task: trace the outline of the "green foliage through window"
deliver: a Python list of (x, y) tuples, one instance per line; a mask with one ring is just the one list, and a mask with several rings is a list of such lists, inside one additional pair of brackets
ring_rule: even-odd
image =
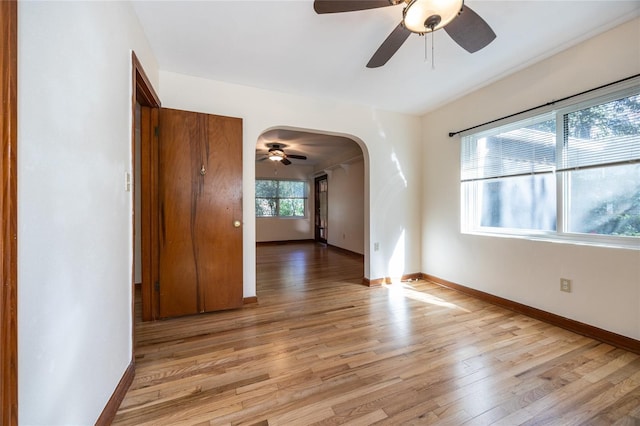
[(268, 180), (256, 179), (256, 192), (255, 205), (257, 217), (304, 217), (306, 208), (307, 193), (306, 189), (307, 185), (305, 181), (283, 180)]

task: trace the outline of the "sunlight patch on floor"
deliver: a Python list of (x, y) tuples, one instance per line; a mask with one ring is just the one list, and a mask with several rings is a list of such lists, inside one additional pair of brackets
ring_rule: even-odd
[(396, 282), (391, 284), (383, 284), (383, 287), (390, 291), (389, 292), (393, 299), (396, 299), (400, 296), (404, 298), (410, 299), (429, 304), (445, 307), (452, 309), (458, 309), (467, 312), (471, 312), (468, 310), (460, 307), (443, 299), (415, 289), (412, 285), (402, 282)]

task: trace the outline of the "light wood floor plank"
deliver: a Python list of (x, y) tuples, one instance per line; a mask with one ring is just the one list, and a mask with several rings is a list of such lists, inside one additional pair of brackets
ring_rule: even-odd
[(363, 257), (319, 245), (304, 243), (257, 247), (258, 303), (236, 310), (146, 323), (136, 322), (136, 377), (116, 416), (114, 425), (330, 425), (409, 424), (468, 425), (515, 424), (640, 425), (640, 356), (486, 303), (427, 281), (414, 281), (369, 288), (362, 285)]

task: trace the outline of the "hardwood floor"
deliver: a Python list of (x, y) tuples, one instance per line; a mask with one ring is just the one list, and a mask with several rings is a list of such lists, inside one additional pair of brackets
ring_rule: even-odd
[(372, 288), (361, 285), (363, 258), (312, 244), (260, 246), (257, 250), (258, 303), (242, 309), (136, 325), (136, 377), (113, 422), (118, 425), (204, 425), (215, 424), (272, 425), (344, 424), (355, 425), (383, 424), (504, 425), (640, 425), (640, 356), (486, 303), (426, 281), (417, 281)]

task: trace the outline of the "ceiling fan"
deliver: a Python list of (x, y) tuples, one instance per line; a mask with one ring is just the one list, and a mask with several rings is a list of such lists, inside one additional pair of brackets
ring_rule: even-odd
[(403, 12), (403, 19), (385, 40), (373, 55), (367, 64), (367, 68), (376, 68), (384, 65), (402, 45), (411, 33), (416, 33), (422, 35), (443, 28), (455, 42), (471, 54), (485, 47), (495, 39), (496, 35), (488, 24), (470, 8), (464, 4), (464, 0), (314, 0), (314, 10), (319, 14), (335, 13), (355, 11), (386, 7), (406, 3)]
[(265, 157), (257, 161), (262, 161), (268, 158), (270, 160), (275, 162), (279, 162), (285, 165), (289, 165), (292, 164), (289, 158), (294, 159), (305, 160), (308, 158), (302, 155), (288, 154), (285, 153), (284, 148), (287, 145), (281, 144), (270, 143), (266, 145), (269, 149)]

